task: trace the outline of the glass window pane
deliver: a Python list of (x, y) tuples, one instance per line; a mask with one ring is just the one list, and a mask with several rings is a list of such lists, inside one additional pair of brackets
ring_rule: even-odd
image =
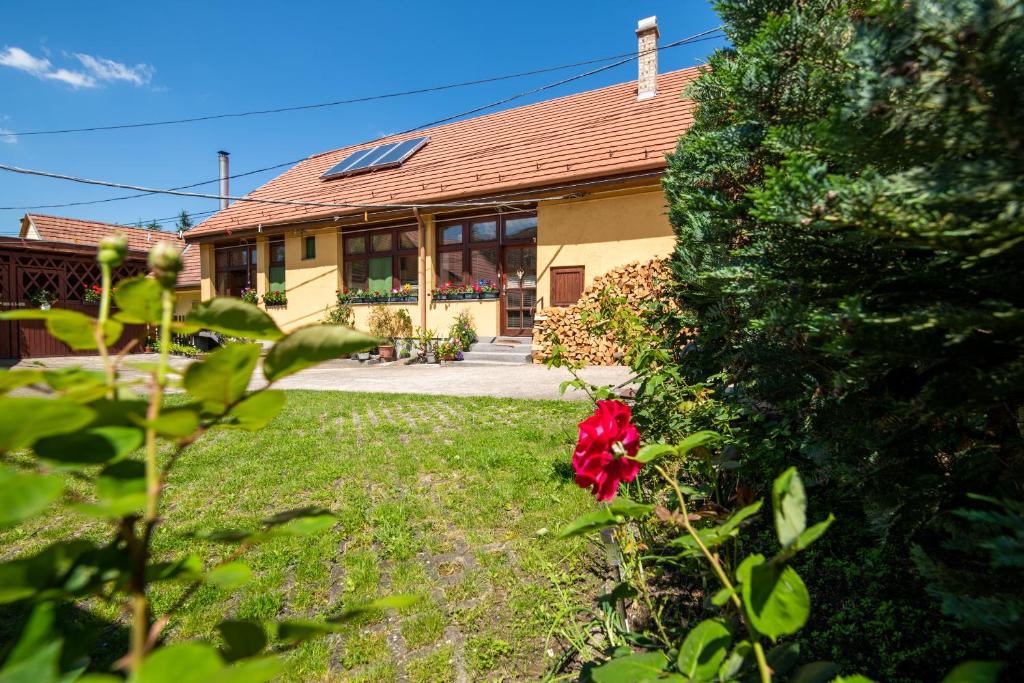
[(244, 267), (246, 264), (246, 252), (245, 248), (236, 248), (228, 250), (229, 266), (234, 267)]
[(463, 241), (463, 225), (453, 225), (441, 229), (441, 244), (444, 245), (461, 244)]
[(368, 289), (368, 261), (364, 259), (346, 261), (344, 265), (346, 288), (351, 292)]
[(345, 237), (345, 253), (351, 255), (358, 254), (362, 254), (366, 252), (366, 247), (365, 236)]
[(527, 217), (510, 219), (505, 222), (504, 235), (506, 239), (521, 239), (536, 238), (537, 234), (537, 217)]
[(408, 284), (412, 286), (414, 290), (418, 290), (418, 260), (416, 256), (399, 256), (399, 274), (400, 284), (404, 285)]
[(498, 251), (496, 247), (488, 247), (490, 248), (475, 249), (471, 250), (470, 256), (471, 278), (474, 283), (478, 283), (482, 281), (486, 281), (490, 283), (495, 283), (498, 278)]
[(270, 258), (270, 266), (283, 266), (285, 262), (285, 247), (284, 242), (273, 242), (269, 244)]
[(479, 221), (471, 223), (470, 240), (476, 242), (480, 242), (493, 241), (497, 240), (497, 221)]
[(316, 256), (316, 244), (314, 236), (307, 236), (304, 241), (305, 247), (305, 259), (314, 259)]
[(463, 251), (456, 251), (454, 252), (440, 252), (439, 259), (438, 277), (441, 284), (448, 282), (462, 284), (462, 275)]
[(216, 268), (219, 270), (226, 268), (228, 264), (228, 256), (227, 251), (221, 250), (216, 252)]
[(384, 233), (375, 233), (371, 235), (371, 247), (373, 252), (387, 252), (391, 251), (392, 245), (392, 233), (389, 231)]
[(390, 293), (392, 286), (392, 256), (369, 258), (369, 291), (373, 291), (383, 293)]
[(521, 320), (520, 311), (516, 310), (508, 310), (507, 313), (507, 327), (511, 329), (519, 329)]
[(404, 230), (399, 232), (399, 249), (405, 250), (408, 249), (418, 249), (419, 245), (419, 233), (417, 229), (410, 230)]

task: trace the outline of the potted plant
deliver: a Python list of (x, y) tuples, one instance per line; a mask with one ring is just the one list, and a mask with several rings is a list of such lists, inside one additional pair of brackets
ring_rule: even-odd
[(263, 297), (263, 302), (266, 307), (283, 307), (287, 305), (287, 297), (285, 293), (279, 290), (275, 290), (266, 293)]
[(416, 334), (417, 356), (420, 361), (433, 364), (436, 360), (435, 351), (435, 342), (436, 334), (434, 330), (416, 327)]
[(42, 310), (49, 310), (57, 300), (57, 296), (49, 290), (44, 288), (37, 289), (29, 293), (28, 300)]
[(458, 342), (459, 349), (463, 351), (469, 350), (472, 344), (477, 341), (477, 336), (474, 326), (474, 321), (471, 313), (467, 311), (462, 311), (456, 317), (449, 330), (449, 338)]
[(84, 286), (83, 297), (83, 303), (88, 304), (98, 304), (101, 302), (102, 294), (102, 288), (96, 284)]
[(398, 300), (404, 302), (416, 302), (418, 298), (414, 286), (408, 283), (402, 285), (398, 292), (399, 295)]
[(258, 296), (255, 288), (248, 287), (241, 290), (240, 295), (241, 300), (247, 303), (255, 305), (258, 303)]
[(457, 298), (458, 294), (458, 286), (449, 281), (448, 281), (439, 287), (434, 289), (431, 294), (434, 300), (443, 301)]
[(439, 359), (445, 361), (456, 361), (461, 354), (460, 342), (456, 339), (448, 339), (438, 343), (436, 349), (436, 354)]
[(478, 298), (485, 299), (498, 299), (498, 289), (495, 283), (489, 280), (480, 279), (475, 288), (478, 294)]

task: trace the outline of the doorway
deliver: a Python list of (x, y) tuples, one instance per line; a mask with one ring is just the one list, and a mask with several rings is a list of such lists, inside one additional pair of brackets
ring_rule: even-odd
[(532, 334), (536, 304), (537, 280), (537, 250), (535, 244), (518, 246), (507, 246), (503, 248), (501, 331), (504, 336), (527, 336)]

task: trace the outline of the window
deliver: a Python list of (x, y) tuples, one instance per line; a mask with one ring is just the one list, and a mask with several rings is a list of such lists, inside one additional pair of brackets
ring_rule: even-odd
[(419, 278), (418, 263), (419, 233), (417, 227), (403, 226), (347, 236), (343, 236), (344, 268), (345, 287), (352, 292), (360, 290), (385, 293), (407, 284), (417, 291)]
[(503, 244), (534, 243), (537, 233), (537, 216), (519, 213), (509, 216), (498, 216), (450, 221), (440, 224), (437, 229), (437, 281), (439, 286), (447, 282), (462, 284), (475, 283), (483, 279), (497, 284), (499, 278), (500, 253)]
[(255, 287), (256, 271), (256, 244), (241, 244), (228, 247), (217, 247), (215, 251), (215, 286), (218, 294), (224, 296), (239, 296), (243, 289)]
[(572, 267), (553, 267), (550, 272), (551, 288), (550, 298), (552, 306), (568, 306), (577, 303), (584, 290), (584, 266), (574, 266)]
[(303, 260), (316, 259), (316, 240), (315, 236), (307, 236), (303, 238), (304, 250)]
[(268, 245), (269, 253), (269, 291), (285, 291), (285, 242), (282, 240), (271, 240)]

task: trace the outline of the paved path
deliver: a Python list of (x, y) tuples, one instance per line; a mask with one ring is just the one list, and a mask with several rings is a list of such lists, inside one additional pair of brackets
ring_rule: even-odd
[[(564, 397), (559, 395), (559, 385), (572, 376), (565, 369), (551, 369), (541, 365), (436, 365), (414, 364), (363, 365), (354, 361), (337, 360), (303, 371), (278, 382), (277, 387), (284, 389), (299, 389), (465, 396), (483, 396), (546, 399), (586, 399), (586, 394), (569, 389)], [(620, 385), (630, 379), (629, 369), (621, 367), (587, 367), (580, 374), (585, 380), (594, 384)], [(95, 369), (102, 367), (97, 357), (63, 357), (20, 361), (14, 368), (79, 366)], [(135, 354), (126, 362), (152, 362), (157, 358), (154, 354)], [(172, 366), (183, 369), (190, 361), (180, 358), (172, 358)], [(262, 386), (262, 375), (258, 369), (252, 386)], [(124, 375), (140, 375), (138, 371), (126, 367)]]

